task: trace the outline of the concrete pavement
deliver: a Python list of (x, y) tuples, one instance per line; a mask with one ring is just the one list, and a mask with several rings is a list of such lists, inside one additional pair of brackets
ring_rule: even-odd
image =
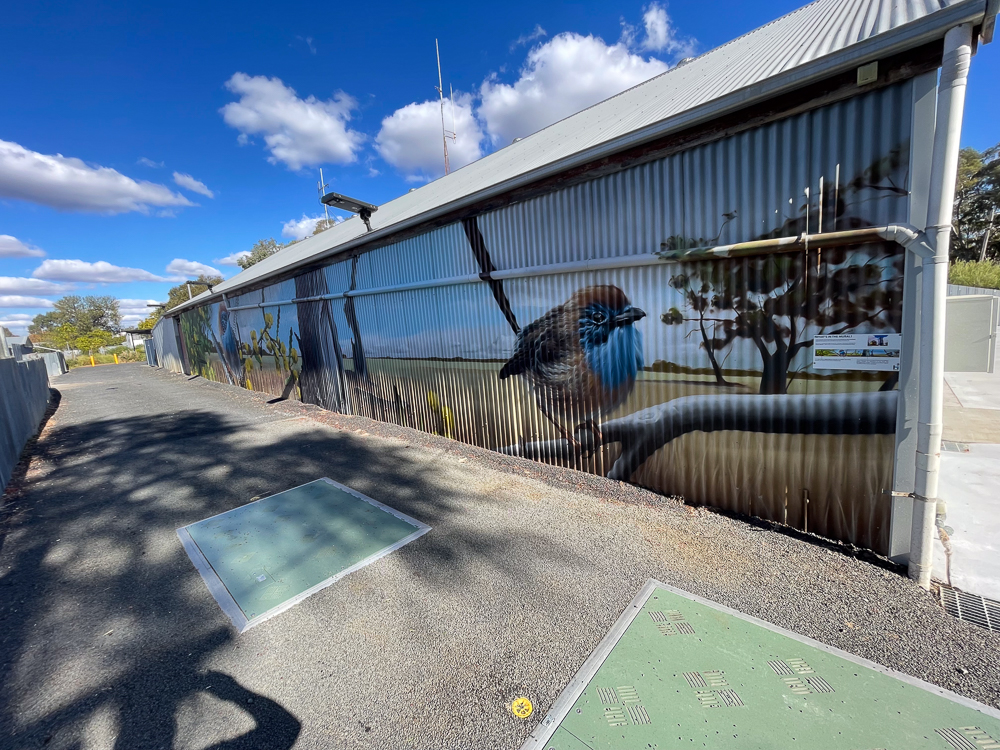
[(964, 591), (1000, 601), (1000, 362), (995, 360), (994, 373), (945, 373), (944, 426), (939, 495), (946, 508), (945, 517), (938, 522), (942, 531), (935, 543), (934, 573), (936, 578)]
[[(266, 396), (134, 365), (76, 369), (57, 382), (63, 400), (46, 427), (20, 490), (7, 497), (0, 521), (0, 748), (58, 750), (173, 748), (517, 748), (649, 576), (1000, 708), (1000, 636), (953, 619), (896, 570), (851, 556), (836, 548), (681, 504), (631, 486), (484, 451), (425, 434), (290, 403), (267, 404)], [(433, 526), (425, 536), (238, 637), (181, 548), (175, 528), (322, 476), (328, 476)], [(526, 721), (514, 717), (506, 706), (522, 694), (534, 702), (537, 712)]]

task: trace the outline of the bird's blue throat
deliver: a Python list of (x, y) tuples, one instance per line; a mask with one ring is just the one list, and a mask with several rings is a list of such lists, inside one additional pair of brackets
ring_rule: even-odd
[(639, 370), (643, 367), (643, 347), (642, 334), (631, 324), (611, 328), (607, 335), (599, 337), (596, 341), (593, 337), (581, 336), (581, 345), (584, 349), (587, 362), (590, 368), (599, 378), (602, 386), (606, 389), (614, 389), (635, 379)]

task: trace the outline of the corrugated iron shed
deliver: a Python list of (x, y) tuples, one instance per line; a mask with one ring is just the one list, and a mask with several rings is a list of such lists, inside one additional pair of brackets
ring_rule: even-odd
[(997, 10), (986, 0), (819, 0), (643, 83), (554, 124), (423, 187), (380, 206), (372, 221), (375, 232), (368, 233), (356, 217), (289, 247), (169, 312), (173, 315), (225, 294), (232, 294), (289, 271), (432, 220), (441, 215), (652, 140), (691, 127), (869, 62), (940, 40), (949, 28), (968, 21), (990, 27)]

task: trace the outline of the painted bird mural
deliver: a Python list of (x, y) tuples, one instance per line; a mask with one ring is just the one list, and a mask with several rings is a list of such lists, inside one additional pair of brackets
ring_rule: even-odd
[(564, 421), (586, 425), (600, 439), (599, 420), (625, 402), (633, 389), (638, 372), (643, 366), (643, 349), (642, 334), (634, 325), (647, 314), (633, 305), (622, 290), (612, 284), (581, 288), (565, 303), (551, 310), (519, 331), (513, 355), (500, 371), (499, 378), (503, 380), (513, 375), (522, 375), (530, 384), (540, 409), (571, 445), (579, 448), (580, 444)]

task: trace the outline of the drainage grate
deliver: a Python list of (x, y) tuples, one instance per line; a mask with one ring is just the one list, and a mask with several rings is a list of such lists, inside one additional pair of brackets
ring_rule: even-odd
[(966, 453), (970, 452), (969, 444), (953, 441), (942, 441), (941, 448), (944, 451)]
[(990, 630), (1000, 632), (1000, 602), (962, 591), (942, 584), (939, 588), (940, 602), (947, 612), (961, 620), (969, 622)]

